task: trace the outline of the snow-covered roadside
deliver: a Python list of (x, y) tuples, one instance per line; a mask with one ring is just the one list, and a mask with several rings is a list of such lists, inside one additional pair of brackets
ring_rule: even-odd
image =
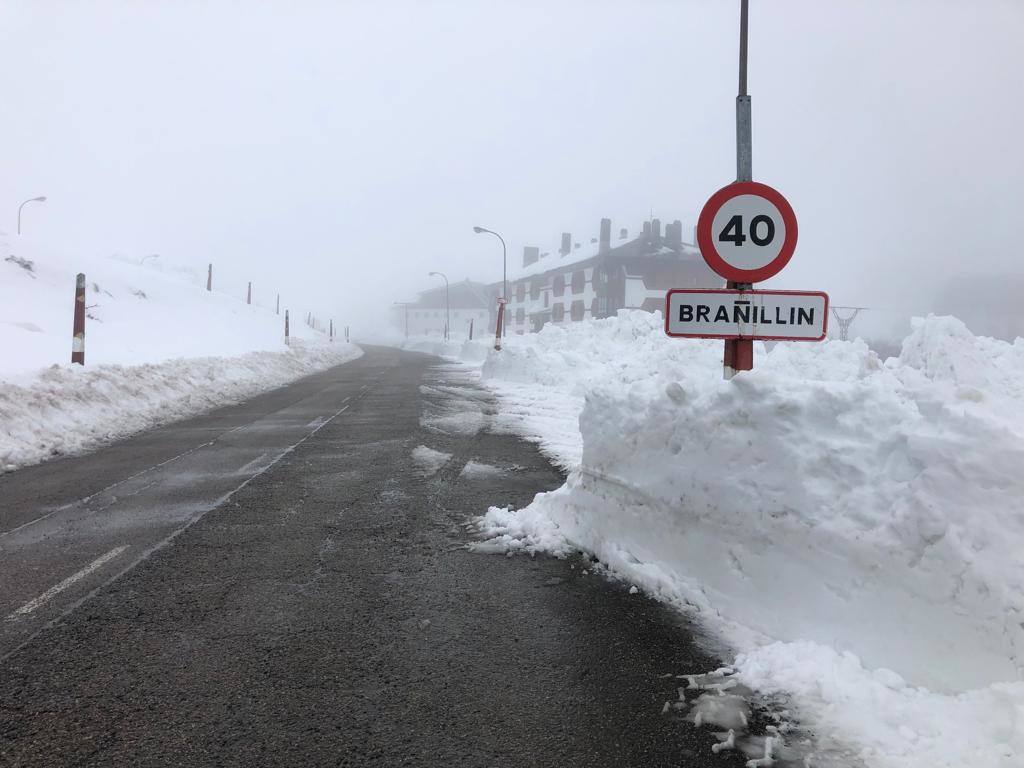
[(262, 391), (282, 386), (299, 378), (359, 357), (363, 351), (351, 343), (297, 342), (285, 352), (254, 352), (235, 357), (214, 357), (174, 360), (162, 363), (131, 366), (103, 365), (83, 368), (76, 366), (55, 366), (18, 383), (0, 381), (0, 471), (7, 471), (57, 456), (77, 453), (126, 436), (221, 406), (239, 402)]
[[(1013, 344), (975, 337), (951, 317), (918, 321), (899, 358), (883, 362), (860, 342), (778, 346), (757, 351), (757, 369), (730, 382), (721, 381), (721, 344), (665, 339), (658, 316), (632, 312), (610, 320), (549, 327), (536, 336), (509, 339), (503, 352), (486, 358), (483, 378), (502, 398), (509, 420), (572, 471), (564, 488), (539, 496), (524, 510), (491, 509), (479, 522), (492, 550), (586, 551), (651, 593), (692, 610), (736, 650), (738, 678), (757, 690), (792, 695), (804, 721), (828, 742), (851, 742), (867, 766), (1018, 766), (1024, 764), (1024, 683), (1020, 682), (1024, 643), (1024, 407), (1024, 340)], [(544, 414), (548, 408), (567, 412), (558, 420)]]
[[(144, 260), (56, 253), (26, 238), (0, 233), (0, 380), (0, 472), (90, 448), (147, 429), (243, 399), (361, 355), (359, 347), (335, 341), (292, 317), (290, 346), (285, 344), (283, 318), (270, 306), (259, 306), (259, 286), (252, 305), (245, 304), (245, 284), (232, 291), (220, 291), (222, 277), (216, 273), (215, 291), (205, 291), (205, 276), (153, 256)], [(69, 364), (76, 272), (87, 274), (85, 367)]]

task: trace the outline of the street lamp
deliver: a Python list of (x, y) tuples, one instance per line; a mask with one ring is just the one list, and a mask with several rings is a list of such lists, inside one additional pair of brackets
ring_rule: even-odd
[(508, 292), (507, 287), (507, 250), (505, 242), (499, 234), (491, 230), (477, 226), (473, 226), (473, 231), (478, 234), (483, 233), (488, 233), (497, 237), (501, 242), (503, 249), (503, 298), (507, 301)]
[(445, 283), (446, 291), (445, 295), (446, 299), (446, 316), (444, 337), (446, 341), (449, 339), (450, 317), (449, 283), (447, 276), (443, 273), (434, 271), (429, 273), (430, 276), (438, 276), (444, 279)]
[(400, 305), (404, 307), (405, 311), (405, 338), (408, 339), (409, 335), (409, 321), (408, 306), (413, 302), (394, 302), (395, 305)]
[(34, 202), (45, 202), (47, 198), (43, 196), (28, 199), (21, 203), (18, 209), (17, 232), (20, 236), (21, 232), (21, 217), (22, 209), (27, 203)]

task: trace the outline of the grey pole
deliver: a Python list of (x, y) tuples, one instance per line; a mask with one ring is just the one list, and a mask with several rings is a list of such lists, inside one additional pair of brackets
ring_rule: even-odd
[(405, 325), (405, 338), (408, 339), (409, 335), (409, 320), (408, 307), (411, 302), (394, 302), (395, 305), (400, 305), (404, 307)]
[[(736, 100), (736, 140), (737, 182), (752, 181), (752, 120), (751, 99), (747, 91), (748, 47), (748, 22), (749, 0), (741, 0), (740, 15), (739, 71), (738, 94)], [(730, 380), (738, 369), (747, 369), (752, 365), (753, 353), (752, 341), (747, 339), (725, 340), (723, 373), (726, 380)], [(727, 281), (727, 289), (750, 290), (753, 284)]]
[(21, 216), (23, 207), (30, 202), (45, 202), (47, 198), (44, 196), (39, 196), (24, 201), (19, 205), (17, 223), (17, 234), (21, 235)]
[(751, 99), (747, 91), (748, 29), (748, 0), (741, 0), (739, 63), (739, 86), (736, 104), (737, 177), (737, 181), (752, 181), (752, 126)]
[(449, 281), (446, 274), (439, 272), (430, 272), (429, 276), (439, 276), (444, 279), (446, 288), (446, 311), (445, 334), (445, 340), (449, 340), (450, 317)]

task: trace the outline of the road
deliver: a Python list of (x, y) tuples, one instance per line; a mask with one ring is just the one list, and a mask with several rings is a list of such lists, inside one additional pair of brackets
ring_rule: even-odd
[[(562, 479), (532, 444), (486, 429), (496, 403), (463, 372), (425, 355), (367, 346), (364, 357), (241, 404), (150, 432), (79, 457), (58, 460), (0, 477), (0, 764), (7, 766), (679, 766), (744, 765), (736, 753), (712, 754), (713, 735), (661, 710), (679, 682), (663, 675), (706, 671), (719, 666), (674, 612), (603, 577), (584, 574), (580, 561), (478, 554), (467, 550), (466, 519), (493, 504), (524, 505), (537, 492), (557, 487)], [(438, 452), (440, 467), (414, 463), (411, 456), (421, 445)]]

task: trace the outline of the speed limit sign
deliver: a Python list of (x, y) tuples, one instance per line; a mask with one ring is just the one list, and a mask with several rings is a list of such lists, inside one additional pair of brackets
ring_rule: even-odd
[(697, 231), (698, 244), (703, 258), (711, 269), (728, 280), (740, 283), (753, 283), (765, 280), (779, 273), (789, 261), (795, 249), (798, 235), (796, 218), (792, 208), (783, 196), (773, 188), (761, 183), (744, 181), (731, 184), (719, 190), (707, 201), (699, 217)]

